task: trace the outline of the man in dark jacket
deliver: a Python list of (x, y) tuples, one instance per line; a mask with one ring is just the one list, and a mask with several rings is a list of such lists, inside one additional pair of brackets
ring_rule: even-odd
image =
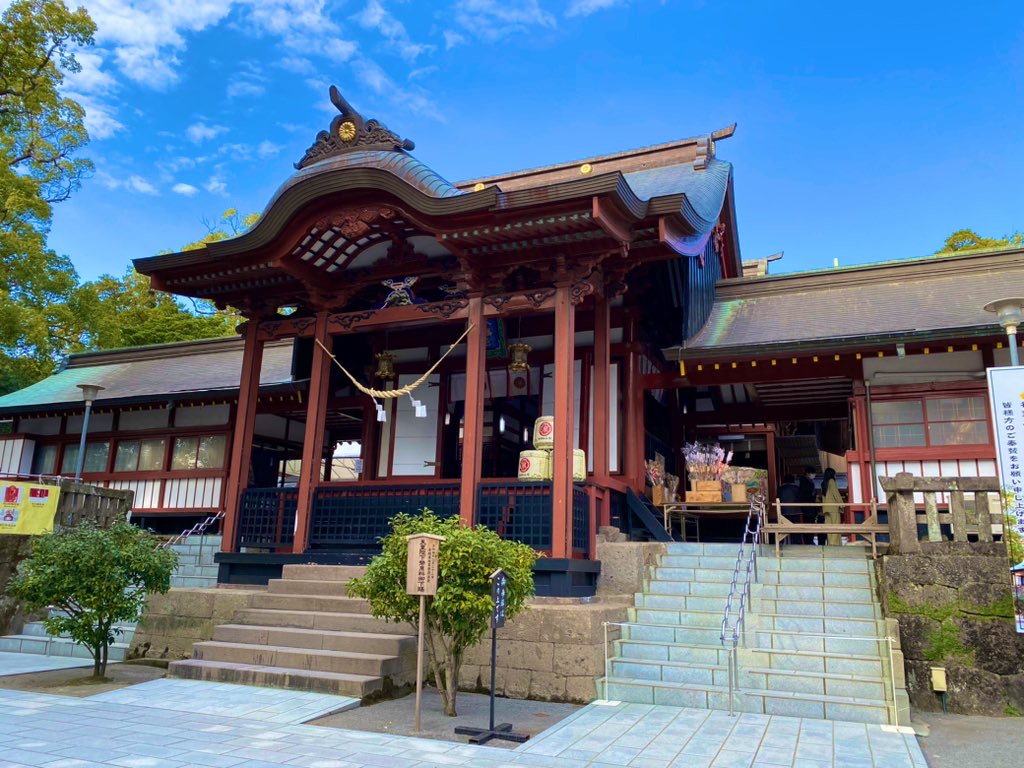
[[(783, 477), (783, 481), (778, 490), (778, 498), (781, 503), (782, 515), (790, 522), (799, 524), (803, 522), (803, 511), (801, 507), (786, 506), (803, 502), (800, 489), (796, 483), (795, 477), (790, 473)], [(803, 534), (792, 534), (788, 537), (790, 542), (796, 544), (803, 543)]]

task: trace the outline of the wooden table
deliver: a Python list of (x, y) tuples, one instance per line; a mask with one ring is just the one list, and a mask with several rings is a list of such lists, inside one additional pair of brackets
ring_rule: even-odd
[(674, 516), (679, 518), (681, 525), (682, 541), (686, 542), (691, 540), (688, 534), (687, 527), (688, 523), (692, 524), (694, 529), (694, 541), (700, 542), (700, 517), (745, 517), (749, 510), (749, 501), (737, 502), (693, 502), (677, 501), (660, 503), (663, 515), (663, 524), (667, 532), (672, 535), (671, 523)]

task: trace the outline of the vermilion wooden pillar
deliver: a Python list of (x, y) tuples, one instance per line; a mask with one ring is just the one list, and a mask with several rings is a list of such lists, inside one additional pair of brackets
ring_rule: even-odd
[(625, 479), (638, 492), (642, 490), (644, 485), (644, 392), (639, 367), (639, 354), (634, 344), (629, 344), (626, 356), (624, 398), (624, 454), (623, 458)]
[(477, 487), (482, 469), (484, 384), (486, 360), (486, 331), (482, 296), (468, 298), (467, 320), (472, 327), (467, 337), (466, 376), (466, 388), (464, 404), (463, 447), (460, 492), (460, 518), (465, 525), (475, 525), (475, 514)]
[[(609, 403), (611, 383), (610, 348), (610, 315), (607, 298), (603, 294), (594, 296), (594, 344), (593, 411), (594, 415), (593, 428), (593, 469), (595, 481), (604, 484), (610, 473), (610, 408)], [(601, 507), (601, 516), (598, 524), (602, 526), (610, 525), (610, 505), (606, 493), (604, 501)]]
[(252, 445), (264, 344), (258, 337), (259, 318), (250, 318), (246, 326), (238, 404), (232, 439), (225, 498), (222, 551), (233, 552), (237, 550), (236, 542), (240, 501), (242, 493), (248, 484)]
[(331, 346), (328, 330), (328, 312), (322, 311), (317, 314), (315, 330), (303, 447), (302, 461), (296, 512), (296, 526), (292, 553), (301, 554), (308, 548), (314, 491), (320, 482), (320, 460), (322, 456), (325, 431), (326, 404), (329, 397), (329, 385), (331, 361), (327, 353), (316, 341), (320, 342), (330, 350)]
[(573, 481), (572, 477), (574, 425), (574, 362), (575, 308), (570, 295), (570, 285), (557, 286), (554, 299), (555, 309), (554, 352), (554, 448), (552, 458), (552, 558), (571, 558), (573, 550), (572, 543), (572, 521)]

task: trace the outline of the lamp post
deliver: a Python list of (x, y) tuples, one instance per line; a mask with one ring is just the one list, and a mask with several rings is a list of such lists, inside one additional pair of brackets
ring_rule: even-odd
[(1009, 343), (1011, 366), (1019, 366), (1017, 339), (1017, 329), (1024, 321), (1024, 298), (1015, 297), (996, 300), (985, 305), (983, 310), (995, 313), (999, 323), (1006, 331)]
[(92, 405), (98, 394), (104, 387), (98, 385), (88, 384), (79, 384), (78, 386), (82, 391), (85, 407), (75, 475), (76, 482), (80, 482), (84, 465), (87, 435)]

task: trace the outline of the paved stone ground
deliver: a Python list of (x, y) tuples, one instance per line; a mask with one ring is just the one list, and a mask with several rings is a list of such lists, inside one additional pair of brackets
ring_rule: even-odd
[(923, 712), (914, 713), (914, 723), (927, 726), (928, 734), (920, 739), (921, 747), (931, 768), (1019, 768), (1022, 764), (1022, 749), (1024, 745), (1024, 719), (1017, 717), (985, 717)]
[(356, 698), (303, 691), (259, 687), (202, 681), (165, 678), (91, 696), (89, 700), (98, 702), (159, 709), (183, 713), (209, 714), (274, 724), (297, 724), (345, 710), (359, 707), (360, 701)]
[(0, 675), (14, 675), (80, 667), (93, 667), (92, 659), (71, 658), (22, 653), (0, 652)]

